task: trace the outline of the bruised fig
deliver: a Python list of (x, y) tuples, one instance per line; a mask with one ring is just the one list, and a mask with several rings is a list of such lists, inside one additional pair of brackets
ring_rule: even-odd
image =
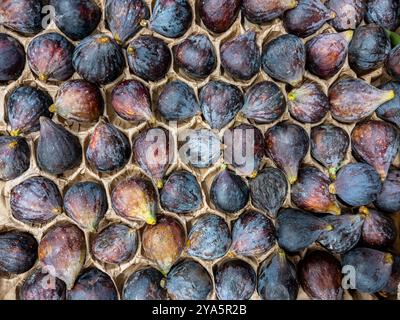
[(301, 127), (295, 124), (284, 122), (276, 125), (271, 128), (265, 133), (266, 149), (267, 156), (271, 158), (279, 168), (283, 170), (286, 174), (290, 183), (293, 184), (297, 179), (298, 171), (300, 164), (308, 152), (309, 146), (309, 138), (306, 131)]
[(356, 29), (358, 25), (362, 22), (366, 9), (366, 0), (328, 0), (325, 4), (327, 7), (336, 13), (336, 17), (328, 22), (338, 31), (352, 30)]
[(31, 155), (29, 146), (27, 142), (24, 138), (20, 137), (0, 136), (0, 181), (8, 181), (14, 179), (18, 177), (28, 170), (30, 165), (30, 155)]
[(244, 15), (250, 22), (258, 24), (263, 24), (281, 16), (286, 10), (292, 9), (296, 7), (298, 3), (296, 0), (268, 0), (264, 1), (256, 0), (243, 0), (242, 5), (242, 11)]
[(10, 193), (10, 206), (11, 212), (14, 218), (20, 221), (31, 224), (43, 224), (48, 222), (55, 218), (58, 215), (62, 213), (63, 209), (62, 197), (57, 186), (53, 181), (41, 176), (36, 176), (27, 179), (14, 187), (12, 189)]
[(173, 264), (177, 261), (181, 254), (185, 245), (185, 232), (181, 224), (174, 218), (167, 216), (163, 216), (158, 219), (157, 224), (152, 226), (148, 225), (144, 228), (142, 236), (142, 245), (144, 256), (145, 256), (156, 264), (164, 275), (168, 273)]
[(136, 271), (130, 275), (124, 284), (122, 294), (122, 300), (167, 300), (167, 290), (160, 285), (163, 279), (163, 275), (157, 270), (153, 268), (150, 267)]
[(308, 296), (314, 300), (342, 300), (343, 294), (341, 264), (335, 257), (327, 252), (319, 250), (315, 250), (307, 254), (298, 264), (298, 276), (299, 282)]
[(17, 80), (21, 75), (24, 69), (26, 59), (25, 58), (25, 53), (24, 48), (18, 40), (13, 37), (9, 35), (4, 33), (0, 33), (0, 82), (4, 82)]
[(295, 86), (301, 82), (305, 73), (306, 55), (306, 51), (305, 46), (301, 40), (294, 35), (287, 34), (278, 37), (267, 43), (263, 47), (261, 60), (262, 64), (262, 69), (270, 76), (275, 79), (289, 84)]
[(393, 123), (400, 128), (400, 83), (392, 81), (380, 87), (380, 89), (385, 90), (393, 90), (395, 93), (395, 98), (388, 102), (381, 105), (376, 111), (377, 116), (383, 120)]
[(232, 26), (236, 19), (240, 10), (241, 0), (199, 0), (198, 5), (199, 15), (202, 21), (206, 28), (215, 33), (222, 33), (228, 30)]
[(400, 23), (398, 14), (399, 10), (399, 4), (397, 0), (367, 0), (367, 7), (366, 14), (365, 18), (367, 23), (375, 23), (381, 26), (386, 29), (394, 31), (398, 28)]
[(379, 193), (375, 202), (375, 206), (379, 209), (383, 211), (391, 213), (395, 213), (400, 210), (400, 199), (397, 195), (399, 194), (400, 190), (400, 170), (392, 169), (394, 170), (389, 170), (388, 174), (385, 181), (383, 183), (381, 192)]
[(346, 79), (341, 79), (331, 86), (329, 90), (329, 97), (331, 108), (331, 115), (338, 121), (346, 123), (351, 123), (359, 121), (366, 117), (370, 116), (379, 106), (391, 100), (396, 96), (393, 90), (380, 90), (364, 81), (359, 79), (345, 78)]
[(400, 60), (400, 45), (398, 45), (393, 49), (391, 50), (387, 57), (385, 64), (386, 70), (389, 75), (393, 78), (398, 81), (400, 81), (400, 66), (399, 68)]
[(72, 219), (81, 227), (90, 231), (95, 231), (97, 228), (100, 222), (104, 217), (108, 209), (107, 196), (104, 188), (101, 184), (94, 182), (88, 181), (86, 182), (80, 182), (75, 184), (66, 191), (64, 198), (64, 208), (68, 216)]
[(389, 280), (386, 286), (382, 290), (383, 294), (385, 295), (396, 296), (398, 293), (398, 287), (400, 283), (400, 256), (395, 256), (394, 258), (394, 262), (392, 268), (392, 272)]

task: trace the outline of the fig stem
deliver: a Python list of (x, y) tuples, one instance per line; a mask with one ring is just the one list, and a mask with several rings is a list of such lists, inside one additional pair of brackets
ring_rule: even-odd
[(18, 142), (16, 141), (12, 141), (14, 142), (10, 142), (8, 145), (8, 146), (10, 149), (14, 149), (18, 144)]
[(162, 188), (164, 184), (162, 180), (160, 179), (158, 180), (157, 180), (156, 184), (158, 189), (161, 189)]
[(116, 34), (113, 34), (113, 37), (117, 44), (122, 45), (123, 43), (121, 39), (118, 34), (114, 33)]
[(359, 212), (364, 218), (369, 215), (369, 209), (367, 207), (363, 206), (359, 208)]
[(56, 105), (54, 104), (53, 104), (49, 107), (49, 111), (52, 113), (55, 113), (57, 109)]
[(221, 171), (223, 171), (227, 169), (227, 166), (224, 162), (222, 165), (221, 163), (220, 170)]
[(338, 169), (336, 168), (338, 167), (332, 167), (328, 169), (329, 176), (331, 179), (332, 180), (336, 180), (336, 174)]
[(44, 74), (40, 73), (38, 77), (40, 81), (46, 82), (48, 80), (48, 76)]
[(109, 43), (110, 41), (110, 40), (107, 36), (103, 36), (98, 39), (98, 43), (103, 44)]
[(250, 175), (250, 178), (253, 179), (257, 177), (258, 173), (255, 169)]
[(353, 30), (349, 30), (342, 33), (342, 34), (344, 38), (347, 42), (350, 42), (352, 40), (354, 33), (354, 31)]
[(10, 135), (14, 137), (19, 135), (21, 132), (21, 130), (19, 129), (15, 129), (17, 130), (12, 130), (10, 133)]
[(291, 185), (295, 183), (297, 180), (297, 176), (289, 176), (288, 178), (289, 182)]
[(332, 231), (334, 229), (333, 225), (330, 224), (326, 226), (325, 230), (328, 231)]
[(147, 27), (148, 23), (147, 20), (143, 19), (139, 22), (139, 25), (142, 27)]
[(335, 184), (333, 183), (329, 185), (329, 192), (332, 194), (336, 194), (336, 191)]
[(293, 91), (291, 91), (288, 95), (288, 99), (289, 101), (293, 101), (296, 100), (296, 93)]
[(393, 256), (392, 254), (388, 253), (386, 253), (384, 257), (386, 259), (384, 259), (387, 264), (393, 264), (394, 261)]

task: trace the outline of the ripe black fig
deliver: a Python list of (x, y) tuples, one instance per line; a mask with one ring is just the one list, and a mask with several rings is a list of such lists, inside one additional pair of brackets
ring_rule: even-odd
[(363, 21), (364, 15), (366, 11), (366, 0), (328, 0), (325, 4), (327, 7), (336, 13), (336, 17), (328, 22), (338, 31), (343, 31), (352, 29), (356, 29), (358, 25)]
[(243, 0), (242, 5), (242, 11), (244, 15), (250, 22), (258, 24), (263, 24), (281, 16), (287, 10), (295, 8), (298, 4), (297, 0), (268, 0), (264, 1), (254, 0)]
[(393, 49), (391, 50), (387, 57), (385, 64), (386, 70), (391, 77), (398, 81), (400, 80), (400, 70), (399, 66), (400, 60), (400, 45), (398, 45)]
[(367, 7), (366, 14), (365, 18), (367, 23), (375, 23), (381, 26), (386, 29), (395, 30), (399, 27), (400, 23), (399, 17), (398, 13), (400, 8), (398, 1), (394, 0), (368, 0), (367, 3)]
[(385, 90), (393, 90), (395, 93), (395, 98), (388, 102), (381, 105), (376, 111), (377, 116), (382, 119), (386, 121), (394, 123), (398, 127), (400, 128), (400, 83), (392, 81), (380, 87), (380, 89)]
[(222, 33), (228, 30), (232, 25), (235, 21), (238, 15), (240, 8), (241, 0), (200, 0), (198, 4), (199, 15), (204, 25), (211, 31), (215, 33)]
[(31, 155), (29, 146), (27, 142), (24, 138), (20, 137), (0, 136), (0, 181), (6, 181), (14, 179), (18, 177), (28, 170), (30, 165), (30, 155)]
[(398, 287), (400, 283), (400, 256), (395, 256), (394, 258), (394, 262), (392, 268), (392, 272), (389, 280), (387, 284), (384, 289), (382, 289), (383, 294), (386, 295), (393, 296), (397, 296), (398, 294)]
[(386, 212), (393, 213), (400, 211), (400, 198), (396, 196), (400, 193), (400, 170), (393, 169), (389, 171), (385, 181), (383, 183), (381, 192), (379, 193), (375, 202), (375, 206), (379, 209)]
[(17, 80), (21, 75), (24, 69), (26, 59), (25, 58), (25, 52), (23, 47), (20, 42), (16, 39), (9, 35), (4, 33), (0, 33), (0, 82), (4, 82)]

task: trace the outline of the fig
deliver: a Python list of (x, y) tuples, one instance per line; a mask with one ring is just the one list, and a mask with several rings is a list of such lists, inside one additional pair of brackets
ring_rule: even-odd
[(386, 29), (394, 31), (399, 27), (400, 23), (398, 14), (399, 6), (398, 1), (394, 0), (367, 0), (367, 8), (365, 18), (367, 23), (375, 23), (381, 26)]
[(35, 176), (25, 180), (11, 189), (10, 196), (10, 207), (13, 217), (18, 220), (30, 224), (45, 224), (53, 219), (63, 211), (63, 203), (61, 194), (56, 184), (52, 181), (42, 176)]
[(24, 138), (20, 137), (0, 136), (0, 181), (8, 181), (14, 179), (18, 177), (28, 170), (30, 165), (30, 155), (31, 155), (29, 146), (27, 142)]
[(399, 66), (400, 60), (400, 45), (398, 45), (390, 51), (387, 57), (385, 64), (386, 70), (389, 75), (395, 80), (399, 81), (400, 79), (400, 70)]
[(24, 48), (18, 40), (13, 37), (9, 35), (4, 33), (0, 33), (0, 82), (4, 82), (17, 80), (21, 75), (24, 69), (26, 59), (25, 58), (25, 53)]
[(292, 9), (296, 7), (298, 2), (295, 0), (268, 0), (264, 1), (256, 0), (243, 0), (242, 5), (242, 11), (247, 20), (253, 23), (258, 24), (263, 24), (281, 16), (286, 10)]
[(194, 223), (188, 235), (187, 248), (187, 252), (189, 256), (196, 257), (208, 261), (217, 259), (224, 256), (228, 251), (231, 244), (231, 234), (228, 226), (224, 219), (217, 215), (213, 214), (206, 214), (197, 219)]
[(240, 8), (241, 4), (241, 0), (202, 0), (198, 2), (198, 14), (206, 28), (215, 33), (222, 33), (228, 30), (234, 23), (237, 18)]
[(64, 208), (67, 215), (78, 224), (81, 228), (86, 229), (92, 232), (96, 230), (100, 222), (104, 217), (108, 209), (108, 205), (106, 192), (103, 186), (99, 183), (89, 181), (81, 182), (76, 183), (69, 188), (65, 194), (64, 199)]
[(396, 296), (398, 293), (398, 287), (400, 283), (400, 256), (395, 256), (394, 258), (394, 262), (392, 268), (392, 272), (389, 280), (386, 286), (382, 290), (385, 295), (392, 295)]
[(397, 82), (390, 82), (380, 87), (380, 89), (385, 90), (393, 90), (395, 93), (395, 98), (388, 102), (381, 105), (376, 111), (377, 116), (383, 120), (393, 123), (400, 128), (400, 84)]
[(338, 31), (343, 31), (352, 29), (356, 29), (358, 25), (363, 21), (364, 15), (366, 11), (366, 0), (328, 0), (325, 4), (327, 7), (336, 13), (336, 17), (328, 22)]
[(380, 210), (391, 213), (395, 213), (400, 210), (400, 198), (396, 196), (400, 193), (400, 171), (395, 169), (390, 169), (386, 178), (386, 179), (383, 183), (381, 191), (378, 195), (376, 200), (374, 204)]

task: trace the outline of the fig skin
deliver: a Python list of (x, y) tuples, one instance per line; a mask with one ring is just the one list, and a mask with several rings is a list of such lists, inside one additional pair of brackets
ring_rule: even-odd
[(287, 10), (295, 8), (298, 4), (297, 0), (269, 0), (265, 1), (255, 0), (242, 0), (242, 12), (248, 21), (257, 24), (263, 24), (281, 16)]
[(293, 89), (288, 95), (288, 108), (291, 116), (295, 119), (301, 122), (306, 123), (316, 123), (321, 121), (325, 117), (328, 112), (330, 107), (328, 98), (324, 92), (321, 86), (315, 83), (310, 82), (302, 84), (299, 88)]
[(68, 170), (71, 170), (79, 166), (82, 160), (82, 148), (78, 137), (74, 135), (60, 125), (45, 117), (40, 117), (40, 135), (36, 152), (37, 163), (42, 170), (55, 175), (61, 174)]
[(400, 129), (400, 83), (392, 81), (380, 87), (380, 89), (385, 90), (393, 90), (395, 93), (395, 98), (388, 102), (381, 105), (376, 111), (376, 115), (383, 120), (393, 123)]
[(0, 33), (0, 83), (4, 82), (17, 80), (21, 75), (24, 69), (25, 63), (26, 61), (24, 48), (18, 40), (13, 37), (9, 35), (4, 33)]
[(130, 261), (135, 255), (138, 248), (138, 237), (137, 232), (125, 224), (115, 223), (105, 228), (95, 236), (91, 243), (91, 253), (96, 259), (103, 263), (118, 265)]
[(286, 100), (281, 90), (274, 82), (268, 81), (262, 81), (252, 86), (246, 93), (244, 97), (244, 105), (241, 111), (242, 114), (249, 119), (262, 124), (268, 124), (280, 119), (286, 109)]
[(263, 71), (276, 80), (287, 83), (295, 87), (301, 82), (305, 73), (306, 57), (306, 50), (304, 45), (300, 38), (290, 34), (286, 34), (274, 39), (263, 46), (261, 59)]
[(42, 176), (35, 176), (25, 180), (11, 189), (10, 196), (10, 209), (14, 218), (25, 223), (38, 225), (47, 223), (54, 219), (58, 215), (62, 213), (63, 209), (63, 200), (57, 185), (52, 181)]
[(317, 250), (306, 254), (306, 256), (298, 263), (298, 279), (303, 289), (310, 298), (314, 300), (342, 300), (343, 294), (343, 290), (341, 286), (342, 280), (341, 264), (334, 256), (324, 251)]
[(29, 146), (27, 142), (24, 138), (20, 137), (0, 136), (0, 181), (7, 181), (12, 180), (20, 176), (29, 169), (30, 163), (30, 156), (31, 154)]
[(167, 216), (163, 216), (158, 219), (157, 224), (152, 226), (147, 224), (143, 231), (142, 238), (142, 247), (145, 258), (146, 257), (155, 263), (159, 268), (161, 272), (165, 275), (169, 272), (174, 263), (178, 260), (182, 253), (186, 241), (185, 232), (181, 224), (174, 218)]
[(400, 45), (398, 45), (390, 51), (385, 62), (385, 66), (386, 70), (391, 77), (395, 80), (400, 81), (400, 70), (399, 66), (400, 62)]
[(203, 23), (211, 32), (216, 33), (222, 33), (226, 31), (233, 25), (236, 20), (239, 13), (241, 4), (241, 0), (202, 0), (198, 2), (198, 13)]
[(386, 29), (394, 31), (399, 27), (400, 23), (398, 15), (399, 5), (398, 1), (394, 0), (368, 0), (367, 3), (367, 8), (366, 12), (365, 19), (367, 23), (375, 23), (381, 26)]
[(137, 176), (133, 176), (119, 182), (114, 188), (111, 195), (111, 199), (112, 207), (116, 213), (116, 214), (129, 220), (139, 219), (144, 221), (148, 224), (156, 224), (157, 194), (152, 183), (148, 180)]
[(92, 232), (96, 231), (100, 222), (104, 217), (108, 209), (108, 205), (106, 192), (103, 186), (99, 183), (89, 181), (84, 182), (78, 182), (71, 186), (64, 195), (64, 208), (67, 215), (78, 224), (81, 228), (86, 229)]
[(364, 17), (366, 10), (366, 0), (329, 0), (324, 4), (330, 9), (336, 13), (336, 17), (328, 22), (338, 31), (355, 30), (362, 21)]
[(400, 210), (400, 198), (396, 196), (400, 193), (400, 171), (395, 169), (390, 169), (387, 176), (385, 181), (383, 183), (381, 191), (378, 195), (376, 200), (374, 204), (380, 210), (390, 213), (395, 213)]
[(11, 131), (10, 134), (14, 136), (21, 134), (26, 134), (40, 130), (40, 123), (39, 119), (41, 116), (50, 118), (54, 115), (49, 109), (53, 102), (52, 98), (46, 91), (29, 86), (20, 86), (13, 90), (6, 103), (7, 113), (7, 120), (11, 127)]
[(36, 240), (30, 233), (17, 230), (6, 231), (0, 232), (0, 277), (7, 277), (24, 273), (31, 269), (35, 263), (38, 257), (37, 251), (38, 247), (38, 244)]
[(208, 261), (214, 260), (224, 256), (228, 251), (231, 245), (231, 234), (228, 226), (224, 219), (217, 215), (213, 214), (206, 214), (197, 219), (194, 223), (188, 235), (187, 248), (187, 252), (189, 256), (196, 257)]
[(300, 126), (286, 122), (282, 122), (272, 127), (265, 133), (266, 151), (267, 156), (273, 160), (278, 167), (286, 173), (289, 183), (292, 184), (297, 181), (298, 170), (300, 165), (307, 153), (309, 148), (309, 138), (307, 132)]
[(392, 296), (396, 296), (398, 293), (398, 286), (400, 282), (400, 256), (394, 256), (394, 262), (392, 268), (392, 272), (389, 280), (386, 286), (382, 289), (382, 293), (387, 296), (387, 295)]

